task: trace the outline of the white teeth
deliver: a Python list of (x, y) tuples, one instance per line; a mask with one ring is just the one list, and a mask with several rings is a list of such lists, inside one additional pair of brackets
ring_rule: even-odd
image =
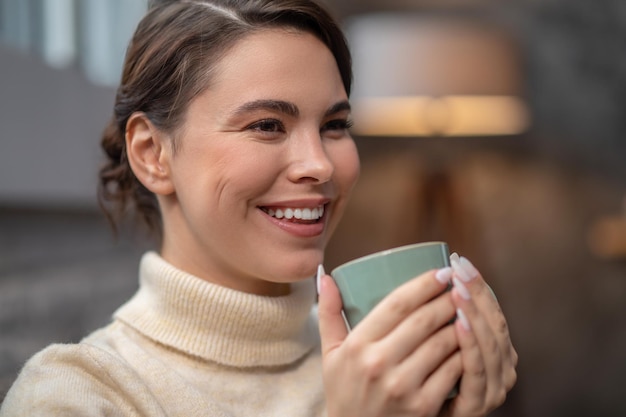
[(312, 220), (318, 220), (324, 215), (324, 209), (323, 205), (318, 207), (310, 208), (296, 208), (274, 209), (268, 209), (267, 212), (270, 216), (280, 219), (284, 218), (287, 219)]

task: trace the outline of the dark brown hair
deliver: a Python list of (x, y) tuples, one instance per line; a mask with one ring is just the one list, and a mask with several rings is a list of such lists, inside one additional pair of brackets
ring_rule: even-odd
[[(247, 35), (266, 28), (287, 28), (311, 33), (320, 39), (334, 55), (346, 92), (350, 94), (352, 74), (350, 53), (342, 31), (327, 11), (311, 0), (183, 0), (175, 1), (153, 0), (146, 15), (140, 22), (128, 47), (120, 85), (117, 92), (112, 119), (104, 130), (101, 145), (107, 157), (106, 163), (100, 171), (98, 194), (99, 203), (115, 230), (128, 208), (134, 208), (150, 230), (161, 236), (161, 217), (156, 197), (138, 181), (131, 169), (126, 156), (125, 134), (127, 121), (134, 112), (143, 112), (158, 129), (171, 133), (181, 124), (189, 102), (209, 86), (213, 70), (229, 47)], [(178, 144), (172, 142), (175, 151)]]

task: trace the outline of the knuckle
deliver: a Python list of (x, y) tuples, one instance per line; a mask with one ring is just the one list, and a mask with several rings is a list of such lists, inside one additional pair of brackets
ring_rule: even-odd
[(454, 380), (460, 378), (462, 370), (462, 361), (460, 355), (458, 355), (451, 361), (447, 362), (445, 367), (442, 367), (442, 371), (446, 379)]
[(468, 372), (470, 373), (472, 378), (481, 381), (485, 382), (487, 378), (486, 371), (485, 367), (481, 365), (473, 368)]
[(407, 388), (405, 383), (402, 378), (397, 376), (388, 377), (384, 384), (386, 395), (388, 401), (396, 402), (404, 398), (407, 394)]
[(519, 356), (516, 350), (512, 345), (511, 347), (511, 358), (513, 366), (517, 366), (519, 360)]
[(494, 407), (498, 407), (502, 405), (505, 401), (507, 396), (507, 391), (502, 385), (496, 392), (494, 396), (493, 403)]
[(434, 415), (435, 405), (430, 397), (424, 396), (420, 396), (418, 400), (413, 402), (409, 408), (412, 416), (419, 417), (426, 417)]
[(494, 357), (499, 359), (501, 355), (500, 346), (498, 342), (495, 338), (491, 337), (486, 343), (487, 343), (486, 350), (487, 348), (487, 354)]
[(394, 294), (388, 298), (388, 307), (390, 311), (394, 316), (401, 317), (406, 317), (412, 312), (413, 308), (412, 304), (407, 300), (397, 294)]
[(373, 380), (378, 379), (383, 373), (387, 365), (385, 356), (377, 352), (371, 352), (364, 356), (362, 364), (364, 374), (368, 379)]
[(412, 324), (416, 328), (430, 330), (436, 329), (436, 317), (433, 315), (425, 311), (421, 310), (413, 314), (411, 318)]
[(363, 349), (363, 345), (358, 339), (354, 338), (349, 338), (344, 342), (344, 346), (347, 356), (352, 357), (358, 357)]
[(515, 384), (516, 384), (518, 376), (516, 371), (515, 368), (510, 368), (510, 369), (506, 376), (505, 381), (505, 388), (508, 390), (512, 389)]
[(500, 314), (496, 320), (495, 325), (495, 329), (498, 334), (502, 335), (507, 338), (508, 338), (509, 331), (508, 324), (504, 316)]
[(439, 352), (451, 352), (455, 350), (458, 345), (458, 341), (453, 327), (449, 326), (441, 332), (439, 337), (435, 339), (436, 346), (439, 350)]

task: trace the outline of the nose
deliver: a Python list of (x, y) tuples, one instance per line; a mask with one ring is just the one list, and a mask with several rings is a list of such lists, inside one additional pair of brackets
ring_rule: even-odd
[(295, 183), (324, 183), (330, 180), (334, 171), (334, 165), (328, 154), (322, 138), (318, 132), (305, 134), (291, 140), (289, 152), (290, 160), (288, 171), (289, 180)]

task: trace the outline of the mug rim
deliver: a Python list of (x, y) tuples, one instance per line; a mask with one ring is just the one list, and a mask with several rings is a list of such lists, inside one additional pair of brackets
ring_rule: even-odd
[(429, 246), (436, 246), (447, 245), (447, 243), (443, 241), (427, 241), (429, 242), (424, 242), (409, 244), (387, 249), (359, 257), (338, 266), (331, 271), (331, 276), (337, 271), (361, 262), (395, 253), (403, 252), (409, 250), (420, 247)]

